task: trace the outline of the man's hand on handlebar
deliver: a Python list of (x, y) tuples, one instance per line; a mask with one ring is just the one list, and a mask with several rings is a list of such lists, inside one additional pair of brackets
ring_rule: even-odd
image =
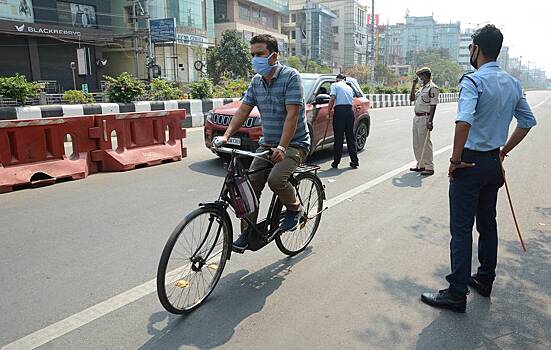
[(225, 136), (217, 136), (213, 138), (212, 142), (212, 146), (216, 148), (222, 147), (224, 145), (228, 142), (228, 138)]

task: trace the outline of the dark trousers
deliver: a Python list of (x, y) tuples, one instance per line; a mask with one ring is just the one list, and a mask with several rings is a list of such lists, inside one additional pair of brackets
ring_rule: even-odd
[(472, 151), (465, 149), (462, 156), (463, 161), (477, 164), (473, 167), (456, 170), (454, 178), (450, 183), (449, 188), (451, 243), (450, 241), (451, 273), (446, 278), (450, 285), (450, 291), (457, 293), (466, 293), (468, 289), (467, 284), (471, 271), (472, 243), (472, 229), (476, 217), (476, 228), (479, 233), (478, 248), (478, 258), (480, 265), (477, 272), (480, 277), (487, 282), (493, 282), (495, 277), (495, 270), (497, 262), (497, 248), (498, 244), (496, 214), (496, 209), (498, 190), (504, 183), (499, 161), (499, 150), (484, 152)]
[(342, 151), (344, 139), (346, 135), (347, 149), (352, 163), (359, 165), (356, 147), (356, 141), (354, 135), (354, 119), (355, 121), (354, 113), (351, 105), (339, 105), (334, 108), (333, 126), (334, 134), (334, 163), (339, 165), (342, 155)]

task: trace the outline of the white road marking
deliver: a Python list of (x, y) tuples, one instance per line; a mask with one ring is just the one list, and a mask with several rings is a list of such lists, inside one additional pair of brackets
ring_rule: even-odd
[[(156, 277), (138, 286), (104, 301), (26, 336), (4, 346), (0, 350), (29, 349), (33, 349), (60, 337), (89, 323), (140, 299), (156, 291)], [(326, 201), (326, 206), (330, 208), (359, 194), (385, 181), (390, 179), (414, 166), (417, 162), (411, 162), (388, 172), (376, 178)], [(450, 144), (434, 152), (434, 157), (452, 149), (452, 145)], [(169, 272), (170, 280), (174, 279), (186, 265)], [(531, 108), (536, 109), (545, 103), (551, 98), (551, 94), (544, 100)]]
[(389, 123), (393, 122), (400, 121), (400, 119), (390, 119), (392, 120), (387, 120), (383, 122), (385, 123)]

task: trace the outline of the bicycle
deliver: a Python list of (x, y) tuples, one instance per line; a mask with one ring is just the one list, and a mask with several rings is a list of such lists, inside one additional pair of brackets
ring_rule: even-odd
[[(305, 164), (298, 166), (289, 180), (294, 187), (301, 204), (304, 208), (304, 213), (297, 228), (293, 231), (278, 231), (285, 212), (283, 204), (273, 193), (266, 218), (255, 224), (245, 216), (247, 202), (236, 197), (235, 186), (236, 180), (249, 185), (248, 176), (254, 173), (267, 170), (270, 166), (252, 172), (242, 167), (240, 157), (250, 157), (263, 159), (269, 162), (270, 150), (258, 153), (217, 146), (217, 151), (231, 154), (223, 187), (216, 202), (199, 203), (199, 208), (193, 211), (179, 223), (170, 236), (163, 250), (157, 272), (157, 292), (160, 302), (168, 312), (176, 314), (185, 314), (199, 307), (213, 291), (220, 278), (226, 262), (231, 257), (233, 238), (233, 225), (228, 211), (233, 210), (237, 217), (243, 219), (254, 232), (250, 237), (248, 250), (257, 251), (274, 241), (281, 252), (291, 257), (305, 250), (317, 231), (324, 210), (325, 189), (317, 173), (319, 166)], [(194, 229), (205, 232), (195, 233)], [(249, 212), (256, 208), (248, 208)]]

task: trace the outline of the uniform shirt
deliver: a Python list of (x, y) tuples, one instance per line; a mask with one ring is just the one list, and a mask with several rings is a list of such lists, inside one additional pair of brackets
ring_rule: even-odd
[(457, 121), (465, 122), (471, 125), (465, 148), (477, 151), (490, 151), (504, 146), (508, 137), (509, 128), (513, 115), (517, 120), (517, 127), (522, 128), (530, 128), (536, 125), (536, 120), (525, 98), (522, 93), (522, 89), (519, 81), (500, 68), (496, 62), (490, 62), (481, 66), (478, 71), (469, 75), (461, 80), (458, 107)]
[(332, 84), (331, 85), (330, 95), (335, 97), (335, 106), (344, 105), (352, 105), (353, 101), (354, 93), (353, 89), (343, 80)]
[(430, 113), (430, 105), (437, 105), (438, 103), (439, 89), (437, 85), (431, 80), (420, 89), (416, 94), (416, 98), (414, 110), (415, 113)]
[(292, 139), (289, 145), (301, 148), (309, 148), (310, 142), (310, 136), (308, 130), (305, 116), (303, 87), (301, 77), (297, 70), (278, 63), (270, 85), (268, 85), (262, 76), (258, 74), (254, 76), (241, 102), (252, 107), (256, 106), (260, 112), (263, 137), (258, 141), (261, 145), (274, 147), (279, 145), (287, 113), (286, 109), (286, 105), (300, 105), (296, 130)]

